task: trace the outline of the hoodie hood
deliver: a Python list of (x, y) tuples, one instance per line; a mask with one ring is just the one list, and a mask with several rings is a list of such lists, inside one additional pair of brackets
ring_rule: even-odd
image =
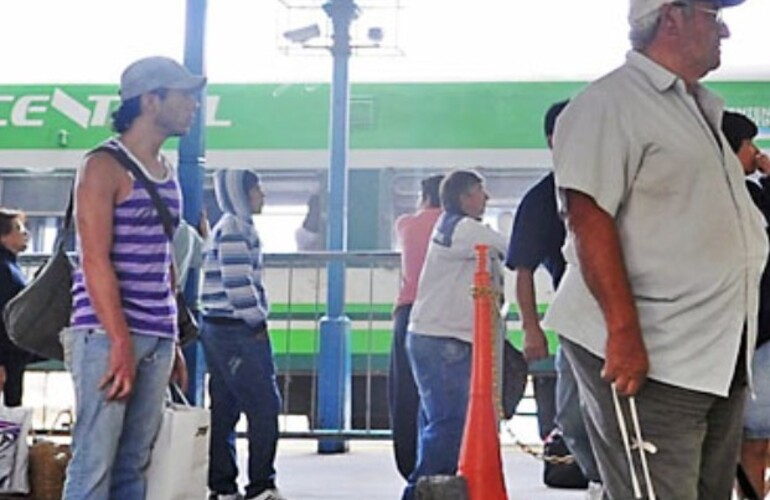
[(245, 181), (248, 176), (256, 177), (256, 184), (259, 184), (259, 177), (257, 173), (251, 170), (245, 170), (229, 169), (216, 171), (214, 175), (214, 189), (217, 202), (220, 208), (223, 212), (235, 215), (239, 217), (248, 219), (252, 215), (252, 211), (249, 201), (248, 194), (245, 188)]

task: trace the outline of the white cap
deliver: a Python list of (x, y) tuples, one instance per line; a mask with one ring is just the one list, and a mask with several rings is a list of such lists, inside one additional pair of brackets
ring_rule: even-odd
[(206, 82), (206, 78), (202, 76), (196, 76), (192, 74), (183, 66), (171, 58), (159, 56), (154, 56), (141, 59), (133, 63), (126, 68), (121, 76), (120, 95), (123, 101), (136, 97), (145, 93), (160, 89), (191, 90), (200, 89)]
[[(633, 24), (637, 21), (654, 12), (664, 5), (667, 4), (675, 3), (676, 0), (630, 0), (630, 6), (628, 19), (631, 24)], [(714, 4), (718, 7), (721, 8), (731, 7), (742, 3), (746, 0), (715, 0)]]

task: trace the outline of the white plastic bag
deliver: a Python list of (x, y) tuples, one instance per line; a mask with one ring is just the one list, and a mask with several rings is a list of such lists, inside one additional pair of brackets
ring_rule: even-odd
[(16, 407), (11, 408), (0, 405), (0, 493), (7, 494), (27, 494), (30, 490), (28, 476), (28, 446), (27, 439), (31, 424), (32, 408)]
[(182, 404), (168, 403), (164, 410), (162, 423), (151, 454), (150, 464), (146, 472), (147, 484), (147, 500), (179, 500), (202, 499), (206, 494), (208, 471), (208, 459), (210, 432), (210, 411), (204, 408), (191, 406), (186, 401)]

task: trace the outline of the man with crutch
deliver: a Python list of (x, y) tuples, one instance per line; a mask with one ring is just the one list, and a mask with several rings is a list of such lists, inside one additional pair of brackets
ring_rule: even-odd
[(587, 427), (608, 499), (655, 498), (685, 500), (718, 500), (730, 498), (741, 435), (741, 419), (755, 337), (759, 283), (768, 248), (761, 217), (746, 192), (741, 166), (719, 128), (724, 104), (698, 81), (720, 65), (720, 41), (730, 36), (720, 9), (739, 4), (744, 0), (630, 0), (631, 45), (626, 64), (592, 84), (573, 100), (558, 120), (554, 149), (556, 184), (569, 229), (565, 251), (567, 270), (546, 319), (548, 325), (564, 335), (563, 347), (578, 380)]

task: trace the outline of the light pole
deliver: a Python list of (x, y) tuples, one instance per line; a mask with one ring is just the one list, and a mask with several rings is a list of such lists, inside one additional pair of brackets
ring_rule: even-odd
[[(330, 157), (327, 250), (341, 252), (347, 250), (347, 159), (349, 131), (349, 88), (348, 65), (351, 53), (350, 26), (359, 12), (354, 0), (330, 0), (322, 8), (332, 21), (333, 30), (331, 51), (333, 59), (333, 77), (331, 89)], [(318, 429), (323, 430), (342, 430), (350, 427), (351, 413), (351, 372), (350, 319), (344, 314), (345, 294), (345, 264), (343, 260), (332, 258), (327, 265), (328, 284), (327, 293), (327, 312), (320, 323), (320, 345), (318, 375)], [(319, 440), (318, 453), (338, 453), (347, 451), (347, 442), (343, 439), (330, 438)]]
[[(206, 85), (200, 95), (200, 103), (191, 131), (181, 138), (178, 149), (180, 181), (184, 202), (184, 218), (193, 227), (198, 227), (202, 209), (203, 186), (205, 155), (205, 117)], [(186, 0), (186, 26), (184, 64), (193, 74), (204, 75), (204, 53), (207, 0)], [(200, 344), (196, 341), (185, 347), (184, 353), (188, 369), (189, 379), (188, 399), (194, 404), (202, 405), (203, 401), (205, 373), (206, 369)], [(198, 295), (198, 269), (190, 269), (185, 288), (185, 297), (189, 305), (199, 302), (195, 299)]]

